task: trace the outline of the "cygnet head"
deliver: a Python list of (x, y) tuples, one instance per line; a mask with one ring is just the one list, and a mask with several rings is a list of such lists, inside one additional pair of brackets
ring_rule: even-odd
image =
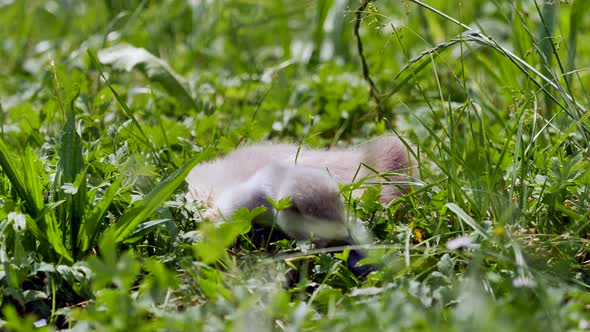
[(293, 238), (303, 240), (311, 239), (316, 240), (327, 240), (344, 239), (350, 237), (345, 222), (343, 205), (337, 183), (325, 170), (299, 166), (285, 167), (285, 174), (278, 193), (279, 198), (291, 197), (291, 207), (280, 211), (277, 217), (277, 223), (284, 232)]

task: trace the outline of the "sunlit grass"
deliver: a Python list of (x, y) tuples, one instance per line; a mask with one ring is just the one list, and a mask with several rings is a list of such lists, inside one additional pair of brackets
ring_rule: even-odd
[[(46, 329), (112, 330), (406, 330), (581, 331), (590, 329), (589, 225), (588, 85), (589, 48), (586, 39), (588, 2), (481, 1), (463, 2), (428, 1), (370, 2), (360, 14), (359, 34), (375, 95), (363, 74), (354, 27), (359, 1), (133, 1), (120, 2), (18, 1), (0, 2), (0, 38), (0, 130), (0, 325), (7, 329), (40, 331), (32, 325), (47, 324)], [(267, 139), (300, 142), (318, 147), (355, 144), (394, 131), (414, 147), (419, 167), (412, 192), (384, 207), (373, 189), (346, 207), (371, 234), (367, 261), (383, 267), (360, 280), (346, 268), (347, 251), (310, 249), (308, 243), (281, 242), (256, 248), (249, 227), (254, 212), (243, 211), (221, 229), (199, 219), (199, 207), (185, 202), (183, 179), (193, 166), (245, 144)], [(299, 269), (299, 283), (286, 289), (284, 277), (290, 267)]]

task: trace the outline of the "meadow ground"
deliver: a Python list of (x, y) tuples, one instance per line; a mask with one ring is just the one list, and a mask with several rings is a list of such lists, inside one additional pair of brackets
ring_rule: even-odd
[[(61, 329), (108, 331), (269, 331), (590, 331), (590, 178), (589, 137), (590, 1), (493, 0), (449, 1), (267, 0), (140, 1), (0, 0), (0, 266), (0, 327), (7, 330), (42, 331)], [(186, 204), (184, 177), (193, 166), (245, 144), (265, 140), (288, 141), (316, 147), (348, 146), (385, 133), (398, 133), (415, 148), (419, 169), (410, 193), (386, 206), (377, 203), (378, 191), (369, 189), (360, 199), (347, 201), (347, 210), (371, 233), (367, 260), (384, 266), (360, 281), (345, 266), (346, 252), (316, 251), (305, 243), (275, 242), (275, 256), (250, 243), (252, 212), (244, 211), (220, 228), (198, 218), (197, 207)], [(282, 278), (289, 268), (299, 268), (301, 278), (295, 287), (285, 289)]]

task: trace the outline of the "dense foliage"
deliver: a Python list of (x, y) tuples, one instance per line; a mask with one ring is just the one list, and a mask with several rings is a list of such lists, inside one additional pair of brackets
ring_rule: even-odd
[[(0, 1), (0, 284), (0, 326), (9, 330), (36, 331), (69, 328), (79, 331), (310, 330), (581, 331), (590, 329), (590, 167), (589, 76), (590, 1), (442, 1), (274, 0), (131, 1), (5, 0)], [(319, 147), (351, 145), (385, 133), (396, 132), (415, 148), (419, 171), (410, 194), (385, 206), (378, 203), (375, 189), (346, 204), (374, 237), (367, 247), (370, 260), (384, 266), (360, 281), (345, 267), (346, 252), (313, 251), (306, 243), (277, 242), (275, 256), (249, 244), (251, 218), (257, 211), (244, 211), (220, 228), (198, 218), (198, 207), (186, 203), (184, 178), (192, 166), (253, 141), (284, 140)], [(283, 276), (289, 268), (299, 268), (301, 279), (295, 287), (285, 288)]]

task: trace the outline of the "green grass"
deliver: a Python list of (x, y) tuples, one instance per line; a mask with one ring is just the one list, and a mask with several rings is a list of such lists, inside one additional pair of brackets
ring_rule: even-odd
[[(590, 331), (590, 158), (589, 83), (588, 1), (430, 1), (370, 2), (359, 12), (360, 0), (299, 1), (31, 1), (0, 1), (0, 122), (0, 328), (23, 331), (64, 329), (111, 331), (277, 330), (376, 331)], [(305, 243), (277, 242), (278, 254), (271, 255), (251, 243), (250, 221), (259, 211), (240, 211), (233, 222), (218, 228), (199, 219), (199, 207), (186, 203), (184, 177), (193, 166), (245, 144), (265, 140), (284, 140), (319, 147), (350, 145), (394, 131), (415, 148), (419, 168), (412, 192), (384, 207), (373, 189), (346, 204), (374, 238), (366, 246), (370, 260), (384, 266), (360, 281), (345, 266), (346, 251), (310, 250)], [(289, 268), (299, 268), (302, 278), (294, 288), (285, 289), (282, 278)], [(356, 17), (363, 56), (355, 32)]]

